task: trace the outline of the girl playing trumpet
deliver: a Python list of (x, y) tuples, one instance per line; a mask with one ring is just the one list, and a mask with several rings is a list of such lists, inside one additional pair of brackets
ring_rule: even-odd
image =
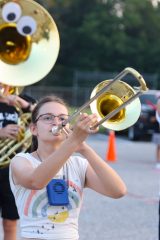
[[(10, 169), (10, 183), (14, 195), (20, 218), (21, 236), (23, 240), (32, 239), (52, 239), (61, 240), (66, 239), (71, 240), (75, 240), (79, 239), (78, 230), (78, 218), (82, 200), (83, 188), (90, 188), (103, 195), (113, 198), (120, 198), (126, 194), (126, 187), (123, 181), (113, 169), (104, 161), (97, 154), (85, 141), (89, 134), (96, 133), (98, 128), (90, 130), (97, 121), (97, 116), (94, 114), (89, 115), (85, 113), (80, 115), (75, 124), (72, 131), (69, 130), (69, 126), (65, 126), (65, 134), (63, 130), (55, 134), (52, 133), (52, 128), (61, 124), (68, 119), (68, 111), (66, 105), (63, 100), (55, 96), (47, 96), (40, 100), (37, 104), (32, 113), (32, 122), (30, 128), (33, 135), (33, 151), (30, 153), (19, 153), (12, 159)], [(76, 152), (80, 153), (82, 156), (72, 155)]]

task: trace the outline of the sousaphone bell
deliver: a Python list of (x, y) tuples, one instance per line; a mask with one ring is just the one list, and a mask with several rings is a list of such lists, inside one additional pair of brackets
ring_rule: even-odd
[(57, 27), (53, 19), (47, 11), (39, 4), (32, 0), (18, 0), (14, 1), (8, 0), (0, 0), (0, 67), (1, 77), (0, 82), (10, 86), (26, 86), (35, 83), (45, 77), (50, 71), (54, 65), (58, 56), (60, 43), (59, 38)]

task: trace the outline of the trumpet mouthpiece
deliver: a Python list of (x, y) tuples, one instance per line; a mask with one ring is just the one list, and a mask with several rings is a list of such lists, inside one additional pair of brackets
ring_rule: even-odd
[(59, 130), (58, 127), (59, 126), (54, 126), (53, 128), (52, 126), (52, 131), (53, 135), (57, 134)]

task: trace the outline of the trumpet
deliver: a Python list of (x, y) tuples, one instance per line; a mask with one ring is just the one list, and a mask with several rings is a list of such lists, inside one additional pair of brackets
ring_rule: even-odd
[[(111, 130), (118, 131), (123, 130), (131, 126), (138, 120), (141, 110), (141, 104), (139, 98), (139, 96), (148, 90), (145, 82), (142, 76), (134, 68), (128, 67), (121, 72), (112, 80), (105, 80), (97, 85), (93, 90), (91, 94), (90, 100), (83, 105), (76, 111), (66, 120), (60, 125), (52, 127), (52, 133), (55, 134), (60, 131), (63, 130), (66, 124), (70, 123), (85, 109), (90, 106), (91, 112), (98, 114), (98, 121), (91, 129), (95, 128), (102, 124), (106, 128)], [(128, 74), (131, 74), (139, 82), (140, 86), (135, 90), (130, 85), (123, 81), (120, 80)]]

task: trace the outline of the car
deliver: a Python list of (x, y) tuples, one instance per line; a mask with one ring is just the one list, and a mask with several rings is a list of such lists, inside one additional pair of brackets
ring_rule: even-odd
[(138, 98), (140, 98), (141, 106), (141, 112), (139, 118), (135, 124), (128, 128), (128, 139), (131, 140), (138, 140), (147, 135), (151, 135), (150, 136), (156, 131), (158, 131), (159, 127), (158, 122), (157, 122), (155, 117), (156, 105), (158, 97), (160, 97), (160, 90), (149, 90), (143, 94)]

